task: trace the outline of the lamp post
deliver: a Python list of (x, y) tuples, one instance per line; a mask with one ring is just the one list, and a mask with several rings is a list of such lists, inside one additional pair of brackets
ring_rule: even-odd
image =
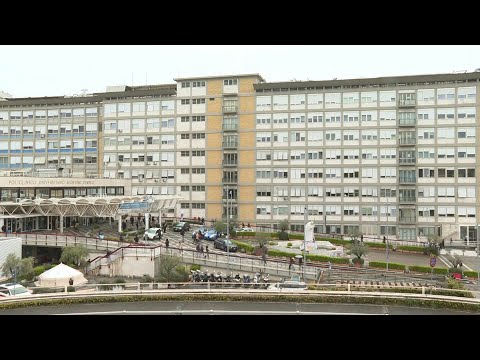
[(389, 266), (388, 262), (389, 260), (389, 255), (388, 238), (388, 234), (389, 236), (388, 229), (388, 221), (389, 209), (388, 210), (389, 204), (387, 201), (386, 203), (386, 240), (386, 271), (388, 274)]
[(479, 232), (480, 224), (478, 224), (477, 227), (477, 265), (477, 286), (480, 286), (480, 249)]
[(229, 257), (229, 233), (230, 235), (229, 228), (229, 189), (227, 184), (227, 201), (226, 205), (227, 223), (227, 234), (226, 236), (227, 240), (226, 244), (227, 252), (227, 266), (228, 270), (230, 270)]
[(306, 239), (307, 235), (306, 231), (306, 227), (308, 220), (307, 206), (304, 209), (304, 246), (303, 253), (304, 257), (303, 266), (303, 280), (306, 284), (305, 270), (306, 266)]

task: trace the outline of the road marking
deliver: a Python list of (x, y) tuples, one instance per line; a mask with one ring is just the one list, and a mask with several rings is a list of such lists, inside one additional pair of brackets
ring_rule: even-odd
[(470, 271), (473, 271), (470, 267), (463, 263), (461, 264)]
[(443, 262), (443, 263), (449, 267), (453, 267), (453, 265), (449, 260), (444, 257), (444, 256), (441, 255), (437, 257)]
[(344, 312), (334, 312), (312, 311), (281, 311), (283, 310), (275, 311), (241, 310), (215, 310), (211, 309), (209, 310), (146, 310), (142, 311), (134, 310), (107, 311), (97, 312), (67, 313), (51, 314), (54, 315), (104, 315), (127, 314), (135, 314), (139, 315), (144, 314), (160, 314), (158, 315), (167, 314), (211, 314), (209, 315), (218, 314), (233, 314), (270, 315), (280, 314), (291, 315), (295, 314), (296, 315), (376, 315), (378, 314), (368, 313)]

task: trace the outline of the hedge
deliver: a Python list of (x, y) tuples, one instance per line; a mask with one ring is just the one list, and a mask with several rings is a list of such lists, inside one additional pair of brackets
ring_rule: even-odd
[[(432, 269), (431, 267), (423, 266), (415, 266), (411, 265), (413, 266), (409, 266), (409, 270), (414, 272), (431, 273)], [(433, 271), (436, 274), (448, 274), (448, 269), (444, 268), (434, 268)]]
[(253, 246), (250, 244), (234, 240), (233, 243), (236, 244), (239, 249), (244, 249), (245, 251), (245, 252), (249, 253), (254, 251), (254, 246)]
[[(382, 268), (386, 268), (386, 262), (375, 261), (371, 261), (370, 263), (369, 261), (369, 267)], [(405, 265), (403, 264), (393, 263), (389, 263), (389, 269), (404, 270), (405, 270)]]
[(396, 248), (400, 250), (411, 251), (416, 252), (423, 253), (424, 248), (422, 247), (415, 246), (409, 245), (401, 245)]
[(464, 271), (463, 274), (468, 277), (478, 278), (476, 277), (478, 277), (478, 273), (475, 271)]
[[(375, 248), (386, 249), (386, 244), (380, 243), (369, 242), (365, 242), (365, 245), (369, 246), (367, 247)], [(392, 248), (392, 247), (390, 244), (389, 247), (390, 251)]]
[(320, 255), (306, 255), (307, 259), (313, 261), (325, 262), (329, 262), (339, 264), (349, 264), (349, 258), (333, 257), (324, 256)]
[(77, 298), (48, 299), (38, 300), (26, 300), (21, 302), (3, 303), (0, 302), (0, 309), (8, 309), (49, 305), (63, 305), (87, 303), (104, 303), (127, 302), (150, 301), (218, 301), (265, 302), (327, 303), (361, 304), (394, 305), (440, 309), (451, 309), (456, 310), (480, 312), (480, 304), (475, 304), (459, 302), (428, 299), (394, 298), (377, 297), (337, 296), (325, 296), (304, 295), (300, 296), (288, 295), (240, 295), (216, 294), (199, 294), (177, 295), (169, 294), (167, 295), (143, 295), (121, 296), (109, 296)]
[(317, 241), (327, 241), (333, 244), (342, 245), (352, 244), (351, 243), (351, 241), (349, 240), (336, 239), (330, 238), (316, 238)]

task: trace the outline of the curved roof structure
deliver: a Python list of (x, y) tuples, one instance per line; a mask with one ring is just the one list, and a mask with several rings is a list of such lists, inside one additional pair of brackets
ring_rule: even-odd
[(18, 202), (5, 201), (0, 203), (0, 213), (8, 215), (21, 214), (30, 215), (59, 216), (57, 215), (68, 216), (92, 217), (105, 216), (116, 216), (120, 206), (125, 203), (148, 202), (148, 207), (146, 211), (142, 209), (142, 212), (150, 212), (161, 211), (164, 209), (170, 209), (175, 207), (177, 203), (182, 197), (178, 195), (165, 195), (163, 196), (112, 196), (90, 197), (66, 198), (55, 198), (43, 199), (39, 198), (33, 199), (25, 199)]

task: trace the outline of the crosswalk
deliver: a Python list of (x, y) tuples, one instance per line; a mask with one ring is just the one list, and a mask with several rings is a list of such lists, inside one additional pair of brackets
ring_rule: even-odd
[(423, 284), (416, 282), (389, 281), (378, 281), (370, 280), (372, 281), (364, 280), (340, 280), (336, 282), (336, 287), (344, 286), (350, 284), (350, 286), (360, 287), (379, 288), (411, 288), (422, 287)]

